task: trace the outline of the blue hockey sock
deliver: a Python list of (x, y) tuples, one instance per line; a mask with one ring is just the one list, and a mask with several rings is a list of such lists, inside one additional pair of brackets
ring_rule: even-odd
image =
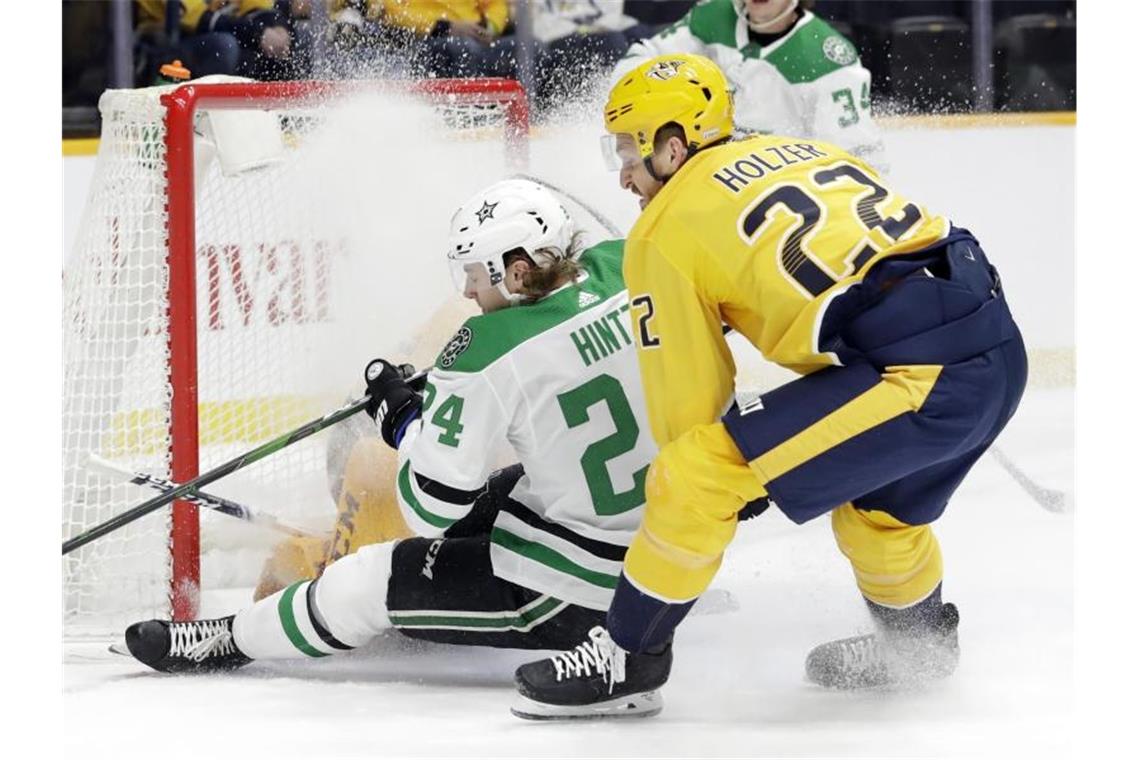
[(681, 603), (669, 603), (655, 598), (635, 587), (623, 572), (619, 578), (607, 617), (607, 628), (614, 642), (630, 653), (656, 653), (664, 649), (671, 641), (673, 632), (694, 605), (696, 599)]

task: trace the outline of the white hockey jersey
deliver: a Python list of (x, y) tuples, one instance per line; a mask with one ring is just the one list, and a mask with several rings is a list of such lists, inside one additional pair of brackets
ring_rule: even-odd
[(626, 549), (642, 517), (646, 472), (656, 452), (648, 424), (628, 315), (628, 297), (621, 275), (623, 241), (601, 242), (580, 255), (584, 275), (536, 303), (505, 309), (468, 319), (442, 351), (428, 377), (422, 417), (410, 425), (399, 447), (398, 498), (409, 526), (424, 537), (436, 535), (467, 514), (495, 466), (496, 453), (504, 441), (512, 447), (526, 473), (510, 494), (514, 501), (497, 514), (491, 536), (491, 561), (496, 576), (565, 601), (595, 609), (607, 609)]
[(589, 33), (601, 31), (621, 31), (637, 24), (636, 19), (621, 12), (625, 0), (540, 0), (530, 5), (534, 38), (544, 43), (576, 33)]
[(764, 47), (751, 40), (746, 21), (738, 16), (731, 0), (702, 0), (680, 20), (653, 37), (634, 43), (612, 73), (611, 84), (649, 58), (670, 53), (695, 53), (709, 58), (718, 64), (735, 90), (735, 122), (740, 129), (768, 134), (798, 136), (830, 142), (874, 165), (880, 172), (887, 169), (884, 143), (870, 113), (870, 73), (861, 64), (854, 45), (811, 11), (806, 11), (789, 32)]

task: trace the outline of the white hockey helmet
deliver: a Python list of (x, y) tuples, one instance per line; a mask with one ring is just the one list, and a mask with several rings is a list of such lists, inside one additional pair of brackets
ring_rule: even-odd
[(768, 32), (771, 28), (790, 14), (794, 12), (799, 5), (799, 0), (791, 0), (786, 8), (776, 16), (763, 23), (753, 23), (747, 13), (747, 0), (733, 0), (733, 4), (735, 8), (737, 15), (744, 20), (752, 31), (763, 34)]
[(451, 219), (447, 256), (454, 284), (461, 292), (465, 287), (469, 268), (482, 266), (490, 282), (512, 303), (520, 301), (522, 296), (508, 292), (504, 281), (505, 269), (504, 254), (521, 249), (541, 268), (569, 256), (574, 229), (569, 213), (554, 195), (544, 186), (528, 180), (510, 179), (495, 183), (476, 194), (458, 209)]

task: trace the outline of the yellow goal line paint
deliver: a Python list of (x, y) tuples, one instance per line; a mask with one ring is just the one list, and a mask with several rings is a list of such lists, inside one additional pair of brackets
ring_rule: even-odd
[(887, 128), (920, 128), (951, 129), (1000, 127), (1075, 126), (1077, 119), (1076, 111), (1058, 112), (979, 113), (955, 114), (923, 114), (874, 117), (877, 124)]
[(63, 156), (92, 156), (97, 154), (99, 143), (99, 138), (82, 138), (80, 139), (65, 139), (62, 144)]

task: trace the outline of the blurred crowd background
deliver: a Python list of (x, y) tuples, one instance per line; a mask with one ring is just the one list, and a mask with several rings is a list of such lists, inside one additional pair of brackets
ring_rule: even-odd
[[(141, 87), (164, 82), (160, 67), (177, 59), (194, 75), (231, 74), (262, 80), (397, 77), (401, 78), (498, 76), (518, 79), (526, 86), (537, 121), (587, 93), (610, 73), (632, 43), (669, 31), (695, 4), (691, 0), (203, 0), (63, 0), (63, 137), (89, 137), (99, 135), (98, 97), (105, 89)], [(871, 78), (871, 100), (876, 114), (1076, 110), (1076, 0), (801, 0), (801, 4), (852, 42)]]

